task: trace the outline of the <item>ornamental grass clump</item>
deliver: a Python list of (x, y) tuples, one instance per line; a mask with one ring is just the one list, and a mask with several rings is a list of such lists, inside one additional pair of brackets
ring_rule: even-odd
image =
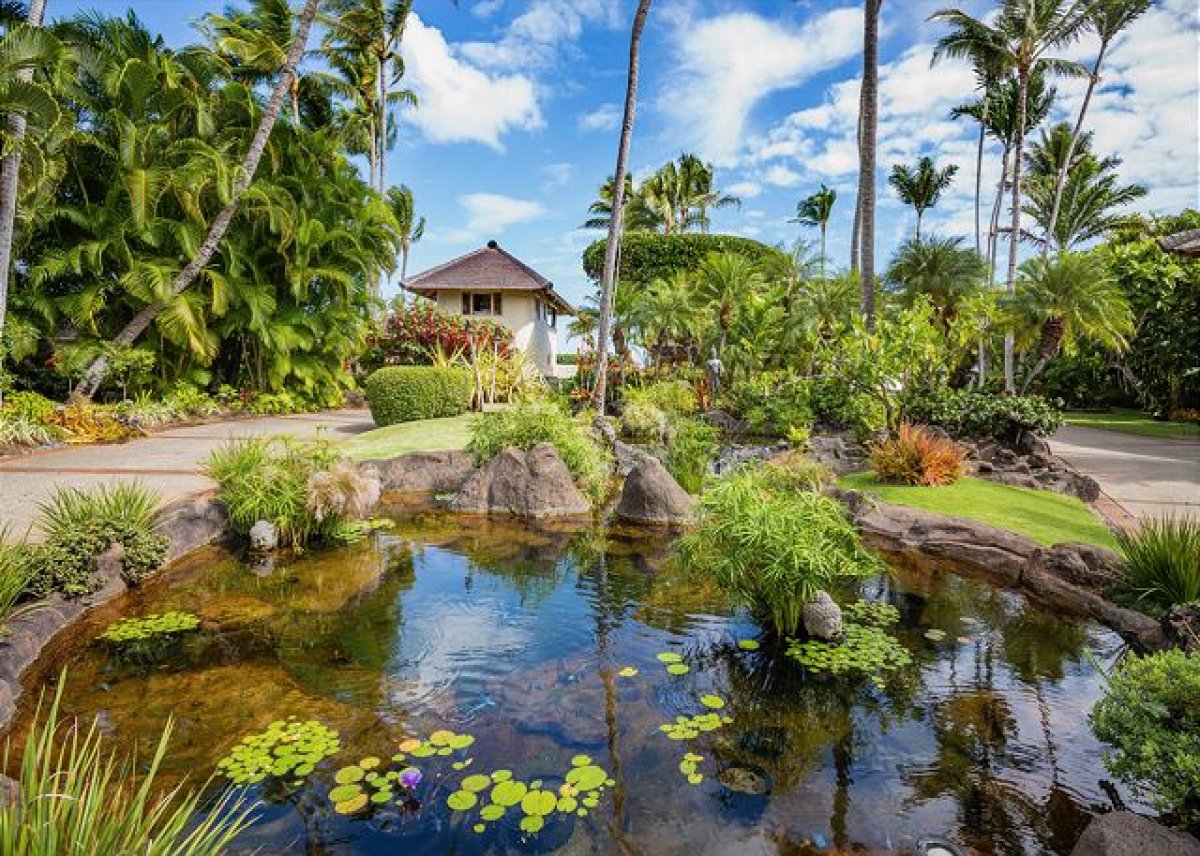
[[(11, 788), (0, 800), (0, 852), (8, 856), (53, 856), (88, 853), (92, 856), (216, 856), (227, 851), (232, 841), (253, 822), (252, 809), (230, 791), (210, 799), (182, 784), (167, 789), (157, 781), (172, 729), (168, 721), (147, 767), (123, 760), (108, 750), (95, 723), (87, 727), (75, 721), (58, 721), (63, 680), (58, 692), (43, 719), (39, 711), (23, 745)], [(11, 742), (6, 743), (3, 768), (13, 770), (18, 754)]]
[(789, 636), (800, 628), (803, 607), (823, 590), (843, 579), (871, 576), (880, 571), (879, 561), (865, 548), (839, 502), (814, 490), (781, 489), (781, 473), (771, 464), (735, 470), (714, 483), (698, 501), (697, 527), (681, 541), (680, 556), (693, 572), (707, 575), (766, 620), (776, 633)]
[(0, 637), (5, 633), (8, 623), (30, 609), (36, 608), (36, 604), (26, 603), (38, 571), (32, 560), (31, 551), (22, 543), (9, 542), (9, 530), (5, 527), (0, 527)]
[(883, 482), (920, 486), (939, 486), (953, 483), (961, 476), (965, 465), (965, 456), (956, 443), (947, 437), (939, 436), (920, 426), (902, 424), (895, 436), (871, 446), (869, 456), (870, 467)]
[(1176, 604), (1200, 603), (1200, 519), (1167, 517), (1144, 519), (1136, 531), (1120, 531), (1116, 536), (1120, 550), (1124, 557), (1118, 588), (1132, 596), (1144, 607), (1167, 609)]

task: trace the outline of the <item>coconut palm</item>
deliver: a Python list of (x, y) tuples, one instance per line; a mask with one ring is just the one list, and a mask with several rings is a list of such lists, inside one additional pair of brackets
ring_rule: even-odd
[[(1052, 245), (1061, 253), (1080, 243), (1100, 237), (1109, 232), (1134, 225), (1137, 221), (1137, 215), (1118, 210), (1147, 195), (1147, 189), (1139, 184), (1119, 185), (1116, 171), (1123, 161), (1116, 157), (1097, 158), (1091, 150), (1093, 135), (1089, 132), (1077, 136), (1066, 123), (1060, 123), (1041, 135), (1041, 141), (1030, 150), (1028, 158), (1027, 202), (1024, 211), (1038, 227), (1038, 232), (1025, 231), (1023, 237), (1046, 246)], [(1061, 175), (1066, 175), (1065, 183), (1058, 182)]]
[(685, 154), (680, 156), (678, 171), (680, 175), (683, 191), (680, 203), (682, 221), (686, 224), (695, 224), (699, 226), (702, 233), (708, 233), (710, 225), (709, 211), (740, 206), (741, 200), (734, 196), (718, 190), (715, 186), (715, 170), (712, 164), (704, 162), (695, 154)]
[[(606, 398), (608, 343), (612, 321), (613, 304), (617, 272), (619, 247), (622, 230), (622, 216), (610, 217), (601, 282), (597, 345), (597, 374), (592, 404), (600, 415), (604, 415)], [(619, 212), (624, 211), (628, 158), (635, 112), (641, 39), (651, 0), (639, 0), (631, 31), (627, 83), (622, 124), (614, 174), (612, 211)]]
[(987, 263), (979, 253), (964, 245), (961, 237), (943, 238), (934, 236), (925, 240), (913, 239), (903, 244), (894, 255), (886, 274), (887, 281), (898, 289), (902, 300), (909, 305), (921, 298), (928, 299), (937, 310), (943, 326), (948, 326), (956, 314), (959, 302), (982, 290), (987, 280)]
[(717, 354), (723, 353), (732, 327), (737, 306), (747, 295), (760, 291), (766, 287), (766, 281), (761, 270), (753, 261), (738, 253), (722, 252), (708, 255), (697, 270), (694, 286), (695, 298), (715, 324), (717, 332)]
[(919, 243), (921, 237), (921, 224), (925, 211), (936, 205), (941, 196), (950, 185), (959, 168), (955, 164), (938, 169), (931, 157), (925, 156), (920, 159), (915, 167), (898, 164), (893, 166), (889, 182), (902, 202), (913, 207), (917, 214), (915, 237)]
[(1079, 342), (1086, 341), (1116, 350), (1124, 349), (1134, 328), (1132, 312), (1122, 289), (1110, 273), (1103, 259), (1095, 253), (1064, 253), (1052, 258), (1037, 256), (1023, 264), (1016, 294), (1011, 303), (1013, 314), (1019, 324), (1036, 335), (1035, 364), (1025, 379), (1025, 390), (1038, 377), (1048, 361), (1063, 350), (1071, 353)]
[(1100, 78), (1100, 71), (1108, 49), (1114, 39), (1135, 20), (1147, 11), (1150, 6), (1150, 0), (1098, 0), (1087, 12), (1087, 26), (1094, 30), (1099, 40), (1098, 51), (1089, 75), (1088, 85), (1071, 136), (1071, 141), (1056, 177), (1052, 203), (1044, 231), (1046, 240), (1043, 245), (1043, 253), (1048, 252), (1050, 244), (1057, 232), (1057, 224), (1061, 211), (1065, 189), (1070, 179), (1068, 171), (1074, 156), (1074, 152), (1081, 139), (1082, 129), (1094, 90)]
[(426, 217), (416, 215), (415, 203), (411, 189), (405, 185), (389, 188), (387, 192), (387, 200), (396, 221), (399, 240), (401, 261), (400, 270), (400, 279), (402, 286), (405, 281), (408, 262), (411, 246), (423, 237), (426, 225)]
[(696, 355), (696, 341), (703, 335), (705, 317), (693, 297), (693, 278), (689, 272), (676, 271), (671, 276), (654, 280), (648, 288), (635, 294), (631, 311), (634, 317), (633, 325), (641, 331), (643, 339), (642, 344), (646, 347), (657, 371), (667, 353), (685, 350), (694, 359)]
[[(1087, 73), (1079, 63), (1049, 56), (1050, 52), (1069, 46), (1079, 38), (1093, 3), (1085, 0), (1002, 0), (999, 12), (991, 25), (956, 8), (935, 12), (931, 18), (948, 24), (954, 29), (938, 42), (937, 50), (942, 55), (970, 60), (983, 52), (990, 56), (990, 65), (1014, 75), (1017, 81), (1016, 132), (1013, 147), (1010, 242), (1006, 279), (1006, 286), (1010, 294), (1015, 290), (1021, 223), (1022, 165), (1030, 82), (1037, 72), (1078, 76)], [(1015, 391), (1014, 341), (1010, 333), (1004, 339), (1004, 376), (1006, 391)]]
[(879, 17), (882, 0), (864, 0), (864, 34), (863, 75), (860, 89), (859, 134), (859, 185), (855, 220), (858, 225), (854, 232), (859, 250), (854, 259), (860, 278), (861, 308), (868, 330), (874, 330), (875, 314), (875, 262), (874, 258), (876, 189), (877, 129), (878, 123), (878, 79)]
[[(291, 90), (298, 66), (306, 48), (308, 35), (322, 0), (306, 0), (298, 22), (296, 33), (266, 107), (263, 111), (254, 134), (229, 193), (229, 197), (209, 226), (206, 235), (182, 270), (163, 288), (154, 292), (163, 296), (153, 300), (127, 323), (112, 341), (117, 345), (131, 345), (164, 310), (169, 302), (180, 296), (195, 282), (214, 255), (252, 181), (282, 108), (284, 99)], [(86, 400), (93, 396), (108, 372), (108, 357), (101, 353), (89, 366), (75, 392), (77, 399)]]
[(820, 277), (825, 278), (826, 246), (827, 228), (837, 196), (837, 191), (822, 184), (820, 190), (798, 203), (796, 209), (796, 217), (789, 221), (811, 227), (818, 227), (820, 231)]

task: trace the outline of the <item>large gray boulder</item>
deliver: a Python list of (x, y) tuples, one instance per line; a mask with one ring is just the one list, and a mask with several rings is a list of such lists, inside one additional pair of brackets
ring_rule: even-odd
[(1071, 852), (1071, 856), (1153, 856), (1171, 854), (1171, 856), (1200, 856), (1200, 842), (1195, 837), (1169, 828), (1129, 811), (1114, 811), (1097, 817), (1092, 820)]
[(549, 443), (540, 443), (527, 452), (512, 448), (505, 449), (484, 466), (469, 476), (451, 503), (453, 510), (471, 513), (504, 513), (531, 518), (588, 514), (592, 508), (589, 502), (576, 486), (569, 470), (554, 446)]
[(369, 462), (379, 471), (381, 491), (397, 493), (450, 493), (458, 490), (475, 469), (474, 459), (465, 451), (427, 451), (410, 453), (389, 459)]
[(660, 461), (652, 457), (647, 457), (634, 466), (626, 480), (616, 510), (617, 517), (629, 522), (658, 525), (683, 525), (692, 519), (693, 498), (677, 482)]

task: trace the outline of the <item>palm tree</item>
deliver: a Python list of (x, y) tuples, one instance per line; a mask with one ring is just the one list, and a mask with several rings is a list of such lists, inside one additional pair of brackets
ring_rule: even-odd
[(1048, 361), (1061, 350), (1072, 351), (1079, 341), (1088, 341), (1116, 350), (1124, 349), (1134, 328), (1132, 312), (1122, 289), (1110, 273), (1103, 259), (1095, 253), (1065, 253), (1052, 258), (1037, 256), (1022, 264), (1017, 294), (1012, 303), (1015, 316), (1028, 328), (1037, 332), (1037, 361), (1025, 380), (1024, 390), (1038, 377)]
[[(190, 287), (213, 257), (254, 177), (272, 131), (280, 115), (284, 99), (290, 91), (307, 44), (308, 35), (322, 0), (306, 0), (299, 19), (296, 33), (266, 107), (262, 114), (227, 201), (210, 224), (206, 236), (188, 263), (172, 280), (166, 290), (168, 298), (178, 297)], [(164, 310), (167, 301), (156, 298), (137, 313), (113, 339), (115, 345), (131, 345)], [(90, 400), (108, 372), (107, 355), (100, 354), (89, 366), (74, 393), (77, 399)]]
[(955, 164), (939, 169), (935, 165), (931, 157), (926, 156), (921, 158), (915, 168), (898, 164), (893, 166), (889, 181), (902, 202), (913, 207), (917, 216), (915, 238), (919, 242), (921, 238), (921, 226), (924, 212), (934, 206), (951, 183), (958, 169)]
[[(656, 231), (662, 226), (658, 215), (649, 208), (643, 195), (634, 190), (631, 175), (626, 175), (625, 199), (622, 229), (626, 231)], [(613, 180), (611, 175), (601, 187), (597, 199), (589, 205), (588, 211), (591, 216), (583, 223), (582, 228), (607, 230), (612, 217), (613, 203)]]
[[(225, 62), (232, 77), (252, 85), (272, 79), (285, 60), (288, 47), (294, 39), (295, 20), (286, 0), (250, 0), (250, 7), (246, 10), (229, 9), (223, 14), (210, 14), (201, 19), (201, 28), (207, 35), (217, 56)], [(300, 79), (298, 75), (290, 83), (289, 94), (293, 121), (300, 124)]]
[[(1083, 0), (1003, 0), (993, 26), (960, 10), (950, 9), (935, 12), (930, 18), (950, 24), (954, 29), (937, 44), (943, 55), (970, 60), (986, 50), (994, 67), (1013, 73), (1017, 79), (1016, 134), (1013, 146), (1010, 241), (1006, 285), (1009, 294), (1015, 291), (1021, 223), (1022, 166), (1030, 81), (1037, 72), (1078, 76), (1086, 73), (1078, 63), (1048, 56), (1049, 52), (1069, 45), (1078, 39), (1093, 3)], [(1007, 333), (1004, 345), (1004, 375), (1006, 391), (1015, 392), (1015, 354), (1013, 336)]]
[(762, 290), (767, 284), (762, 272), (754, 262), (739, 253), (723, 252), (708, 255), (697, 270), (694, 291), (697, 301), (710, 312), (717, 329), (717, 345), (718, 355), (723, 353), (732, 327), (737, 306), (748, 295)]
[(402, 287), (406, 279), (406, 273), (411, 246), (422, 239), (427, 222), (423, 216), (416, 216), (414, 197), (410, 188), (405, 185), (388, 188), (387, 199), (398, 228), (401, 258), (400, 279)]
[(1052, 203), (1048, 220), (1045, 227), (1046, 240), (1043, 246), (1043, 254), (1048, 252), (1051, 241), (1055, 235), (1065, 188), (1069, 180), (1068, 173), (1074, 154), (1075, 147), (1079, 143), (1087, 111), (1095, 88), (1100, 78), (1100, 71), (1108, 48), (1117, 35), (1148, 10), (1151, 0), (1099, 0), (1089, 11), (1087, 17), (1088, 26), (1095, 31), (1099, 39), (1098, 51), (1089, 76), (1089, 80), (1066, 154), (1056, 178)]
[[(608, 341), (612, 319), (613, 304), (623, 216), (612, 216), (609, 224), (601, 282), (597, 348), (597, 374), (593, 397), (593, 406), (602, 417), (605, 411), (607, 377)], [(633, 126), (636, 101), (640, 44), (651, 0), (639, 0), (631, 31), (626, 94), (614, 176), (613, 211), (624, 213), (628, 158)]]
[(864, 0), (864, 38), (863, 73), (860, 94), (859, 139), (859, 183), (856, 216), (858, 227), (855, 231), (858, 242), (857, 264), (860, 277), (861, 308), (868, 330), (874, 330), (875, 316), (875, 266), (874, 259), (876, 188), (877, 127), (878, 123), (878, 77), (879, 17), (882, 0)]
[[(52, 97), (47, 101), (47, 94), (32, 83), (36, 58), (45, 53), (34, 45), (34, 39), (15, 28), (5, 36), (3, 63), (10, 78), (4, 81), (2, 99), (6, 108), (8, 129), (5, 138), (5, 154), (0, 164), (0, 337), (4, 331), (7, 307), (17, 206), (19, 177), (22, 151), (27, 128), (28, 116), (35, 111), (44, 116), (58, 111)], [(25, 25), (32, 30), (41, 30), (46, 0), (31, 0)], [(35, 49), (21, 51), (13, 50), (19, 41)], [(14, 54), (28, 57), (23, 61), (13, 62)]]
[(925, 240), (915, 239), (906, 242), (898, 249), (889, 266), (886, 276), (888, 282), (899, 288), (902, 300), (910, 305), (920, 297), (928, 298), (937, 310), (943, 326), (947, 327), (956, 314), (959, 302), (982, 290), (987, 280), (987, 263), (977, 251), (964, 246), (961, 237), (941, 238), (934, 236)]
[(715, 170), (712, 164), (704, 162), (695, 154), (682, 154), (679, 160), (678, 172), (681, 178), (682, 190), (680, 205), (681, 220), (685, 226), (693, 224), (699, 225), (702, 233), (707, 233), (710, 226), (709, 210), (741, 206), (741, 200), (734, 196), (718, 190), (714, 184)]
[[(1039, 227), (1038, 234), (1024, 233), (1023, 238), (1036, 241), (1046, 247), (1052, 245), (1061, 253), (1082, 242), (1094, 239), (1114, 230), (1136, 224), (1136, 215), (1116, 210), (1144, 197), (1148, 190), (1139, 184), (1119, 185), (1116, 171), (1123, 161), (1116, 157), (1097, 158), (1091, 150), (1092, 132), (1075, 135), (1066, 123), (1060, 123), (1041, 135), (1041, 141), (1032, 148), (1027, 159), (1028, 174), (1027, 201), (1024, 211)], [(1064, 174), (1067, 181), (1060, 183), (1058, 178)]]
[(820, 228), (820, 277), (825, 278), (827, 228), (837, 196), (837, 191), (822, 184), (820, 190), (798, 203), (796, 210), (796, 217), (790, 221), (806, 226)]

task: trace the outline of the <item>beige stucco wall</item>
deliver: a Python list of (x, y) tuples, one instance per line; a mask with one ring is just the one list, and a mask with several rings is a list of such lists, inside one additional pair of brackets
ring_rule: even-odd
[[(502, 292), (502, 316), (470, 316), (477, 318), (485, 318), (500, 322), (512, 332), (515, 345), (530, 354), (544, 374), (553, 375), (557, 354), (557, 333), (546, 321), (536, 318), (536, 296), (514, 292)], [(437, 304), (439, 311), (456, 315), (462, 315), (462, 292), (458, 290), (438, 291)], [(559, 323), (564, 323), (560, 317)]]

